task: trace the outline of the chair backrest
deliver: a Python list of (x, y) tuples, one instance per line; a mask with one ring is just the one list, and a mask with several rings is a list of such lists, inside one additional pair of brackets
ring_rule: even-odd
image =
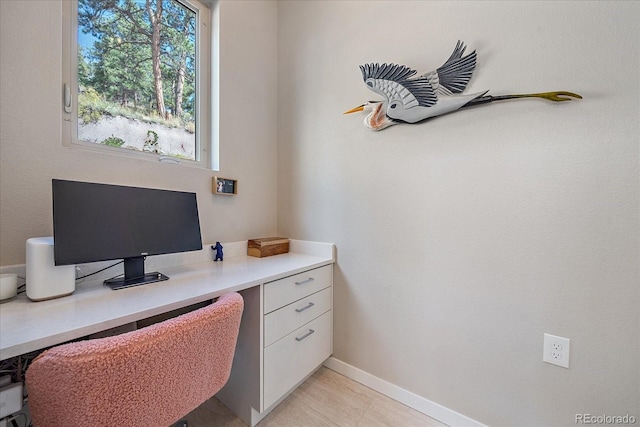
[(229, 378), (244, 304), (241, 296), (236, 292), (222, 296), (212, 304), (174, 318), (131, 332), (116, 336), (69, 343), (52, 348), (39, 355), (27, 369), (26, 379), (30, 410), (35, 427), (168, 426), (198, 406), (219, 391)]

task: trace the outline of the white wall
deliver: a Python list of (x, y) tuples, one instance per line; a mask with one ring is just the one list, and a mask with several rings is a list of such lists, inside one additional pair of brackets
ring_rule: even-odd
[[(576, 413), (640, 416), (639, 288), (639, 194), (640, 2), (579, 2), (283, 1), (279, 3), (278, 229), (281, 234), (301, 239), (336, 242), (338, 251), (335, 285), (335, 358), (488, 425), (574, 425)], [(519, 100), (469, 109), (417, 125), (398, 125), (377, 133), (364, 129), (361, 116), (340, 114), (364, 101), (379, 98), (363, 84), (358, 65), (370, 62), (403, 63), (424, 73), (444, 63), (459, 38), (478, 51), (478, 65), (469, 91), (491, 90), (492, 95), (569, 89), (584, 95), (583, 101), (554, 104), (539, 100)], [(544, 332), (571, 338), (571, 366), (568, 370), (541, 362)]]
[[(26, 238), (52, 235), (51, 202), (51, 178), (72, 179), (197, 192), (204, 242), (244, 240), (248, 238), (274, 234), (276, 230), (277, 188), (276, 184), (277, 44), (277, 7), (275, 2), (220, 2), (220, 55), (220, 172), (135, 159), (63, 147), (61, 139), (61, 70), (62, 22), (60, 1), (2, 1), (0, 6), (0, 266), (24, 263)], [(212, 195), (211, 180), (215, 174), (238, 180), (239, 195), (233, 197)]]

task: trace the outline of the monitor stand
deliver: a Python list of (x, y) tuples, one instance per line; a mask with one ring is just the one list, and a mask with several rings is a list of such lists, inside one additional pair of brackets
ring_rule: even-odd
[(144, 256), (139, 257), (127, 258), (124, 259), (124, 277), (121, 277), (105, 280), (104, 284), (115, 290), (152, 283), (167, 280), (170, 278), (160, 272), (144, 273)]
[(109, 279), (104, 281), (104, 284), (115, 290), (121, 289), (129, 287), (137, 286), (160, 281), (168, 280), (170, 278), (162, 273), (156, 272), (148, 273), (143, 276), (130, 279), (123, 278)]

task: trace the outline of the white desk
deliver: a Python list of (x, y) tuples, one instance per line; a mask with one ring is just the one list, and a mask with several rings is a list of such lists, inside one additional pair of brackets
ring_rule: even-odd
[(169, 268), (159, 268), (161, 272), (167, 274), (171, 280), (114, 291), (102, 285), (100, 280), (78, 284), (73, 295), (46, 301), (32, 302), (23, 294), (14, 300), (0, 305), (0, 361), (5, 359), (61, 343), (214, 298), (228, 292), (244, 290), (271, 281), (335, 262), (333, 244), (291, 241), (291, 253), (264, 258), (256, 258), (244, 256), (227, 257), (221, 262), (210, 261)]

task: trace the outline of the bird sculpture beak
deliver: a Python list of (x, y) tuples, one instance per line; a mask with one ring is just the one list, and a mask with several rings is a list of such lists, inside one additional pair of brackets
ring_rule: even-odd
[(343, 113), (344, 114), (348, 114), (360, 111), (363, 111), (364, 109), (365, 104), (359, 106), (349, 110)]

